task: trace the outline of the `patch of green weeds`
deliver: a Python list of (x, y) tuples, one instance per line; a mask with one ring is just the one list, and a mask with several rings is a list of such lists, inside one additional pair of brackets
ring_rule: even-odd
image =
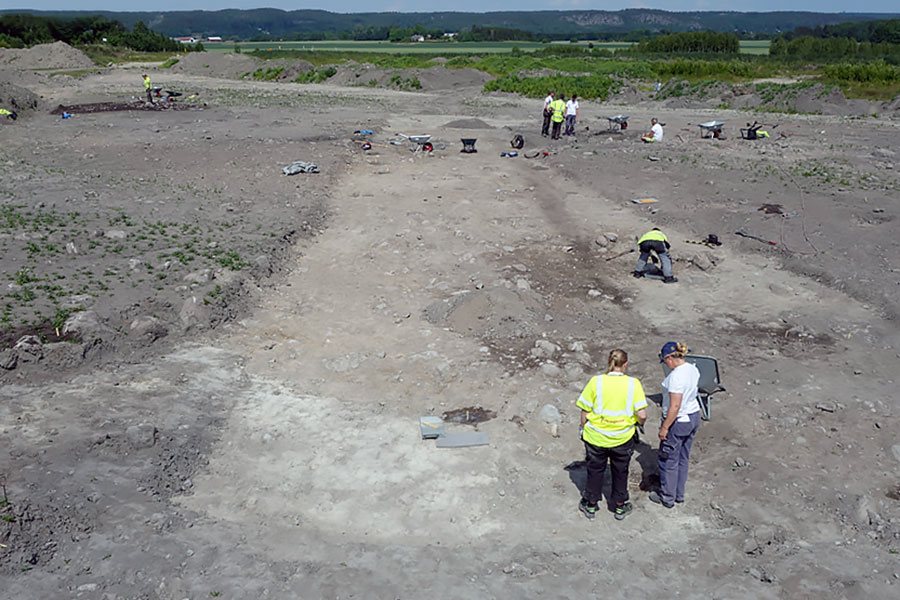
[(312, 69), (299, 75), (294, 81), (298, 83), (321, 83), (335, 75), (337, 73), (337, 69), (333, 66), (329, 66), (321, 69)]
[(256, 80), (263, 81), (273, 81), (279, 78), (284, 71), (284, 67), (267, 67), (258, 69), (252, 73), (251, 77)]

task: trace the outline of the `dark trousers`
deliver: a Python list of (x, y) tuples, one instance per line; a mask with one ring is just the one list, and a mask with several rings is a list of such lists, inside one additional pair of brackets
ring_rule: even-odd
[(543, 115), (543, 119), (541, 133), (542, 136), (546, 136), (549, 135), (551, 118), (552, 112), (544, 111)]
[(154, 102), (152, 98), (152, 92), (150, 88), (148, 88), (146, 89), (147, 97), (147, 101), (152, 104)]
[(575, 125), (576, 115), (567, 115), (565, 119), (566, 126), (565, 129), (565, 135), (573, 135), (575, 130)]
[(562, 121), (556, 122), (558, 121), (553, 121), (552, 126), (552, 130), (551, 139), (560, 139), (560, 133)]
[(660, 496), (665, 503), (684, 502), (685, 487), (688, 474), (690, 452), (693, 440), (700, 426), (701, 420), (701, 415), (699, 411), (690, 415), (690, 422), (674, 422), (668, 432), (667, 439), (661, 442), (658, 452), (658, 463), (660, 474)]
[(585, 441), (587, 469), (587, 479), (583, 496), (589, 503), (594, 504), (601, 499), (603, 477), (608, 460), (610, 466), (612, 487), (610, 499), (614, 505), (622, 505), (629, 497), (627, 486), (630, 460), (634, 450), (635, 441), (633, 437), (624, 444), (611, 448), (597, 447)]

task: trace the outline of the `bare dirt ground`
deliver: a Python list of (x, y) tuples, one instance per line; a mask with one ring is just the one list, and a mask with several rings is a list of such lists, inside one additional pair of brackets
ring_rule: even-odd
[[(577, 136), (557, 142), (540, 139), (537, 103), (507, 95), (482, 95), (480, 85), (414, 93), (368, 88), (244, 82), (153, 70), (154, 83), (201, 94), (197, 109), (50, 115), (59, 104), (131, 101), (141, 93), (140, 67), (109, 69), (71, 83), (51, 76), (31, 81), (39, 109), (0, 126), (5, 348), (2, 353), (0, 587), (9, 598), (163, 599), (240, 598), (568, 598), (580, 596), (722, 598), (894, 598), (900, 586), (900, 416), (895, 393), (900, 343), (897, 145), (900, 122), (885, 116), (862, 119), (583, 102)], [(589, 523), (576, 510), (583, 473), (564, 467), (582, 458), (574, 400), (614, 346), (628, 350), (632, 372), (654, 393), (663, 375), (655, 354), (671, 338), (719, 358), (724, 386), (695, 442), (686, 503), (668, 511), (646, 500), (656, 476), (656, 430), (649, 426), (631, 467), (632, 516), (620, 523), (605, 515)], [(419, 437), (418, 417), (479, 406), (496, 414), (476, 427), (491, 438), (488, 447), (440, 449)], [(607, 261), (653, 225), (663, 227), (673, 242), (677, 285), (631, 278), (634, 254)], [(736, 129), (757, 118), (778, 126), (769, 140), (741, 141)], [(395, 133), (434, 135), (432, 154), (389, 143)], [(667, 124), (664, 144), (644, 146), (638, 138), (652, 114)], [(726, 120), (726, 140), (701, 139), (697, 122)], [(322, 173), (284, 176), (280, 168), (298, 160), (316, 162)], [(626, 134), (606, 134), (606, 114), (631, 113)], [(539, 414), (548, 403), (561, 411), (558, 438)], [(516, 158), (501, 157), (516, 132), (527, 144)], [(685, 243), (711, 233), (725, 242), (715, 249)], [(374, 129), (368, 153), (352, 137), (359, 129)], [(476, 137), (478, 154), (460, 154), (460, 137)], [(733, 235), (740, 228), (777, 243), (773, 246)], [(765, 204), (781, 205), (780, 214), (757, 210)]]

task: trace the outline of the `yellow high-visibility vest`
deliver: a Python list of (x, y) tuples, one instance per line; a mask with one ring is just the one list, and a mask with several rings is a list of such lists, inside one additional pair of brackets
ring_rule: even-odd
[(561, 99), (557, 99), (550, 104), (550, 108), (553, 112), (551, 119), (552, 121), (560, 123), (560, 122), (564, 121), (565, 103)]
[(661, 231), (655, 229), (646, 233), (638, 240), (638, 244), (639, 244), (645, 241), (658, 241), (667, 242), (667, 238), (665, 234)]
[(638, 419), (635, 413), (647, 407), (647, 402), (640, 380), (623, 374), (612, 373), (594, 377), (589, 381), (576, 405), (588, 414), (582, 435), (583, 440), (595, 446), (609, 448), (619, 446), (627, 442), (633, 435)]
[(147, 90), (151, 89), (151, 81), (149, 77), (146, 77), (144, 80), (145, 89)]

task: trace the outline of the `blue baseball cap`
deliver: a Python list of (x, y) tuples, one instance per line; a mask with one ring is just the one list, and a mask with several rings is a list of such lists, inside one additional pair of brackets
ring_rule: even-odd
[(664, 344), (661, 350), (659, 355), (660, 363), (664, 362), (666, 356), (677, 352), (677, 343), (673, 341), (669, 341)]

